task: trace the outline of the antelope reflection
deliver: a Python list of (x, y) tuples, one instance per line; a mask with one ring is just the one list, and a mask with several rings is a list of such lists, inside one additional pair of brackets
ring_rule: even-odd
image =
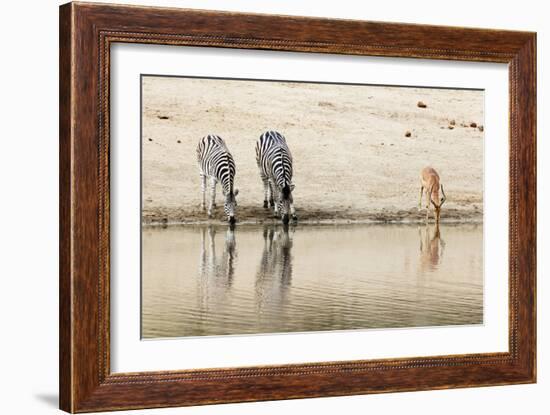
[(421, 228), (418, 229), (420, 242), (420, 269), (422, 272), (429, 271), (433, 271), (437, 269), (439, 265), (444, 252), (445, 244), (444, 240), (441, 237), (440, 229), (438, 225), (434, 226), (433, 235), (432, 233), (428, 224), (427, 224), (424, 230), (424, 236)]
[(228, 228), (225, 234), (225, 240), (223, 252), (220, 254), (216, 252), (216, 235), (217, 231), (215, 227), (210, 226), (201, 228), (201, 249), (199, 267), (199, 294), (201, 310), (207, 311), (209, 303), (215, 307), (229, 297), (229, 292), (233, 282), (235, 271), (235, 261), (237, 254), (235, 232), (233, 227)]
[[(261, 313), (267, 309), (271, 311), (278, 310), (282, 310), (287, 300), (287, 294), (291, 284), (292, 276), (292, 253), (293, 239), (288, 226), (265, 226), (263, 230), (264, 245), (261, 259), (256, 276), (255, 289), (256, 301), (258, 312)], [(279, 320), (281, 316), (269, 313), (274, 318)]]

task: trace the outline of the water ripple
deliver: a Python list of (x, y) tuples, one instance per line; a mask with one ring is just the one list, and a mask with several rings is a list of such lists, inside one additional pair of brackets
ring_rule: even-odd
[(439, 229), (392, 225), (317, 226), (299, 227), (290, 230), (275, 226), (244, 226), (235, 230), (211, 226), (177, 227), (149, 230), (143, 235), (142, 316), (142, 333), (145, 338), (238, 334), (449, 325), (480, 324), (483, 320), (483, 286), (482, 227), (478, 225), (445, 226)]

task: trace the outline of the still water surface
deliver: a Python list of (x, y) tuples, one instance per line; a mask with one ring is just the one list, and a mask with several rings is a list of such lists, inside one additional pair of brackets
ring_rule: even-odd
[(380, 328), (481, 324), (483, 320), (483, 231), (482, 225), (442, 225), (438, 232), (434, 226), (400, 225), (299, 226), (286, 230), (281, 226), (238, 226), (234, 232), (223, 226), (195, 226), (146, 227), (143, 231), (142, 262), (142, 337), (147, 338)]

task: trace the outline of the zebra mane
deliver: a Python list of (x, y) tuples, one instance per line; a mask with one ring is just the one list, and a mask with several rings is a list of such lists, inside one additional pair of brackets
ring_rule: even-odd
[[(286, 153), (282, 147), (278, 146), (277, 150), (277, 154), (280, 159), (280, 164), (283, 175), (284, 180), (283, 189), (289, 187), (288, 186), (287, 182), (286, 184), (287, 174), (287, 167), (285, 161), (284, 163), (284, 158)], [(283, 194), (287, 199), (287, 195), (284, 192), (284, 190), (283, 190)]]
[[(233, 184), (232, 177), (230, 174), (229, 181), (229, 194), (232, 195), (233, 195)], [(230, 155), (228, 151), (226, 151), (225, 154), (226, 162), (228, 167), (230, 164)]]

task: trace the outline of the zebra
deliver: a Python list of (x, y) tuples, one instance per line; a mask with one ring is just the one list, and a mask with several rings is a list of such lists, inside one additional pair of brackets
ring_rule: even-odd
[(237, 204), (236, 197), (238, 193), (238, 189), (234, 189), (234, 180), (236, 172), (235, 164), (234, 160), (223, 139), (216, 135), (207, 135), (200, 140), (197, 149), (197, 159), (201, 178), (202, 200), (201, 208), (204, 212), (206, 205), (205, 195), (207, 182), (207, 178), (210, 178), (211, 194), (208, 210), (208, 217), (212, 217), (212, 211), (216, 206), (215, 202), (216, 192), (216, 184), (220, 180), (223, 193), (225, 197), (224, 211), (231, 225), (235, 224), (235, 215)]
[(256, 159), (264, 189), (264, 200), (263, 207), (268, 210), (268, 201), (270, 206), (274, 208), (274, 212), (276, 216), (281, 215), (283, 223), (288, 224), (289, 220), (289, 211), (292, 216), (293, 221), (297, 221), (293, 200), (292, 192), (295, 186), (292, 182), (293, 169), (292, 162), (292, 156), (283, 135), (275, 131), (268, 131), (261, 135), (256, 144)]

